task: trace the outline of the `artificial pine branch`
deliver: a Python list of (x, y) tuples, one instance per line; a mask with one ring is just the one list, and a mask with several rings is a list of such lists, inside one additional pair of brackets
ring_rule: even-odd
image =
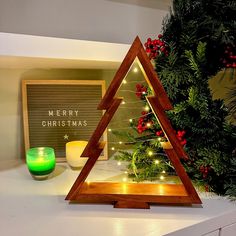
[[(227, 60), (225, 51), (235, 47), (236, 5), (234, 1), (213, 0), (174, 0), (172, 9), (169, 15), (163, 20), (163, 30), (162, 41), (168, 46), (161, 53), (157, 53), (155, 61), (155, 67), (159, 77), (174, 106), (174, 110), (167, 112), (170, 120), (176, 130), (185, 130), (185, 137), (187, 141), (185, 148), (189, 155), (189, 159), (183, 162), (188, 173), (194, 182), (202, 185), (220, 194), (228, 194), (236, 196), (236, 159), (232, 154), (236, 147), (236, 127), (229, 123), (226, 119), (228, 112), (222, 100), (213, 100), (211, 92), (208, 86), (208, 80), (214, 76), (218, 72), (227, 66)], [(158, 127), (152, 116), (148, 117), (153, 120), (153, 129), (148, 129), (142, 137), (133, 137), (137, 143), (132, 153), (121, 153), (120, 158), (128, 161), (128, 168), (130, 176), (139, 181), (149, 179), (155, 179), (161, 171), (166, 170), (171, 173), (174, 173), (168, 161), (163, 154), (159, 141), (155, 138)], [(151, 157), (146, 154), (149, 149), (154, 150), (156, 155)], [(161, 159), (161, 165), (155, 165), (154, 158)], [(229, 110), (235, 111), (235, 101)], [(144, 141), (148, 136), (154, 140)], [(234, 90), (233, 98), (236, 96)]]

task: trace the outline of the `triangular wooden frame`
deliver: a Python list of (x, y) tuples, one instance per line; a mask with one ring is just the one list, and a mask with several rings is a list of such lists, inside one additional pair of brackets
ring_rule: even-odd
[[(108, 202), (113, 203), (115, 207), (122, 208), (149, 208), (149, 203), (170, 204), (182, 204), (186, 205), (197, 204), (201, 204), (201, 201), (188, 176), (180, 161), (180, 158), (188, 158), (175, 134), (170, 122), (164, 112), (173, 108), (166, 93), (145, 51), (139, 38), (137, 36), (115, 75), (110, 85), (100, 103), (97, 109), (106, 110), (97, 127), (90, 139), (82, 155), (82, 156), (89, 157), (86, 163), (65, 199), (67, 200), (81, 202)], [(181, 180), (183, 184), (157, 184), (125, 183), (112, 183), (98, 182), (90, 183), (85, 181), (87, 177), (101, 153), (106, 143), (99, 141), (106, 128), (122, 101), (122, 98), (115, 97), (117, 91), (130, 68), (136, 57), (138, 58), (142, 67), (146, 79), (153, 90), (154, 96), (148, 96), (147, 99), (161, 126), (168, 140), (168, 148), (163, 146), (164, 150), (175, 168), (177, 174)], [(140, 194), (140, 189), (142, 189), (145, 195)], [(124, 191), (124, 184), (126, 185)]]

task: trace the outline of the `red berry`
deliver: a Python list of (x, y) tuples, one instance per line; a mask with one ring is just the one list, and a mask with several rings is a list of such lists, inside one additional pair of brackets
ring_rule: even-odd
[(161, 136), (163, 133), (163, 131), (161, 130), (159, 131), (157, 131), (156, 134), (157, 136)]
[(184, 136), (186, 132), (184, 130), (180, 131), (180, 129), (177, 133), (177, 136), (183, 137)]
[(177, 131), (177, 136), (182, 137), (182, 132), (181, 131)]
[(179, 143), (184, 146), (187, 142), (185, 138), (184, 140)]
[(164, 35), (160, 34), (159, 33), (158, 38), (162, 38), (163, 36)]
[(199, 172), (204, 172), (204, 166), (200, 166), (199, 170), (201, 171)]

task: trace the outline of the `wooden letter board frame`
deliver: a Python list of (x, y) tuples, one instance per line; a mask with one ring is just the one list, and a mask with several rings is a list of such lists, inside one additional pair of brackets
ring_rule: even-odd
[[(102, 116), (103, 112), (98, 113), (96, 108), (105, 93), (105, 80), (22, 80), (22, 96), (23, 118), (24, 133), (25, 151), (32, 147), (41, 146), (50, 146), (54, 148), (56, 153), (56, 159), (58, 162), (65, 161), (65, 143), (70, 141), (79, 140), (83, 140), (88, 141)], [(107, 145), (99, 159), (102, 160), (107, 160), (108, 156)], [(100, 141), (107, 141), (107, 132), (106, 131)], [(55, 135), (47, 141), (43, 140), (43, 136), (47, 139), (51, 135)], [(61, 141), (62, 135), (58, 135), (64, 131), (65, 135)], [(62, 151), (62, 143), (64, 146), (64, 151)], [(69, 132), (72, 134), (72, 138), (70, 138)], [(57, 125), (55, 126), (48, 127), (48, 125)], [(73, 124), (77, 126), (71, 126), (73, 119)], [(79, 119), (81, 115), (83, 119)], [(78, 135), (78, 139), (74, 137)], [(58, 150), (54, 146), (58, 146)]]

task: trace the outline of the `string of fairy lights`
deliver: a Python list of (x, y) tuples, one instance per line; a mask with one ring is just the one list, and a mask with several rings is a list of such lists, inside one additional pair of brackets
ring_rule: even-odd
[[(143, 115), (129, 118), (130, 119), (124, 119), (114, 122), (112, 122), (112, 125), (116, 125), (122, 122), (128, 122), (126, 123), (130, 125), (129, 126), (123, 126), (118, 128), (118, 127), (113, 130), (117, 131), (122, 130), (134, 129), (131, 125), (136, 120), (142, 117), (143, 118), (153, 113), (148, 105), (147, 105), (142, 108), (147, 113)], [(121, 141), (108, 142), (113, 145), (110, 147), (111, 151), (122, 151), (119, 147), (125, 144), (128, 145), (132, 145), (134, 142), (129, 141), (125, 142), (120, 140)], [(125, 106), (121, 106), (118, 108), (129, 109), (137, 109), (137, 107), (135, 107), (135, 103), (136, 104), (144, 103), (140, 100), (138, 101), (131, 101), (127, 102), (126, 100), (121, 101), (121, 105), (127, 105)], [(147, 151), (147, 156), (150, 157), (160, 156), (161, 155), (166, 156), (166, 155), (162, 153), (158, 153), (154, 151), (149, 148)], [(154, 138), (147, 138), (149, 139), (142, 140), (138, 140), (134, 143), (139, 143), (157, 140)], [(126, 89), (120, 89), (119, 92), (132, 93), (136, 93), (137, 95), (137, 90), (136, 92), (132, 90)], [(159, 159), (155, 158), (152, 160), (155, 165), (159, 165), (162, 161)], [(165, 170), (164, 169), (159, 177), (160, 180), (164, 180), (165, 178), (164, 174), (166, 174)], [(147, 81), (134, 80), (129, 82), (129, 84), (132, 83), (142, 83)], [(152, 122), (147, 122), (146, 124), (147, 128), (151, 128), (152, 124)], [(125, 78), (122, 82), (123, 85), (127, 85), (128, 83), (126, 79)], [(137, 67), (134, 67), (133, 72), (136, 73), (139, 71)], [(125, 177), (121, 180), (123, 180), (123, 182), (127, 182), (128, 179), (129, 178)], [(122, 165), (122, 161), (117, 161), (117, 165), (120, 166)], [(109, 128), (108, 129), (108, 133), (112, 133), (113, 129)], [(139, 93), (144, 95), (148, 93), (143, 91)], [(158, 136), (158, 141), (161, 142), (163, 138), (159, 137)], [(172, 167), (170, 163), (166, 162), (164, 163)], [(128, 174), (128, 172), (124, 170), (124, 174)], [(119, 145), (117, 149), (116, 145)], [(132, 106), (128, 106), (132, 104)]]

